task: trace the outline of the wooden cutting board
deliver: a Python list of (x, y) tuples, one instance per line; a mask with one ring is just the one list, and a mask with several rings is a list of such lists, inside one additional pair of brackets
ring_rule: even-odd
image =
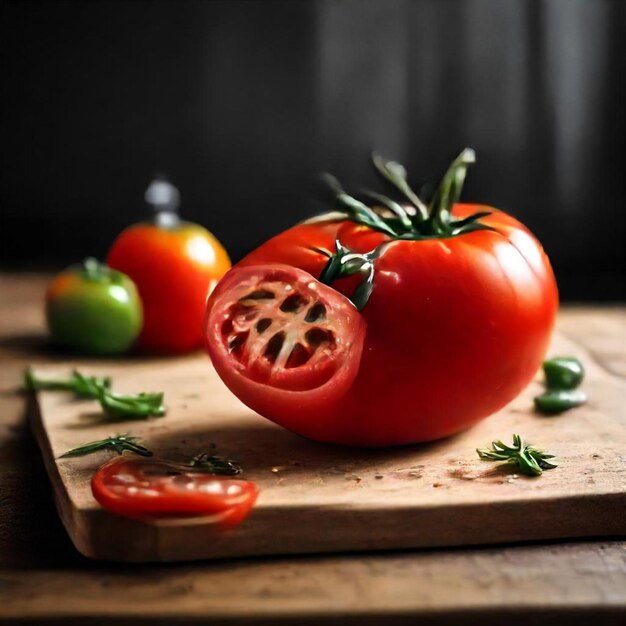
[[(309, 442), (280, 428), (247, 409), (223, 386), (204, 354), (181, 359), (69, 362), (66, 369), (48, 366), (36, 369), (43, 375), (59, 374), (78, 366), (83, 373), (113, 376), (115, 389), (124, 392), (164, 390), (168, 414), (160, 419), (103, 424), (95, 401), (77, 401), (64, 392), (40, 392), (29, 414), (51, 480), (58, 511), (77, 549), (88, 557), (117, 561), (174, 561), (256, 555), (412, 548), (626, 534), (626, 383), (595, 364), (591, 354), (559, 335), (549, 354), (578, 355), (587, 367), (586, 390), (590, 398), (588, 405), (556, 417), (542, 417), (532, 412), (532, 397), (542, 389), (537, 380), (507, 408), (463, 434), (436, 443), (383, 450), (352, 449)], [(216, 445), (218, 454), (241, 461), (246, 478), (257, 482), (262, 492), (249, 518), (237, 528), (221, 532), (197, 519), (165, 524), (130, 520), (107, 513), (93, 499), (89, 485), (92, 474), (111, 454), (104, 452), (83, 458), (57, 459), (59, 455), (76, 445), (126, 431), (141, 437), (157, 456), (183, 461)], [(509, 440), (514, 432), (557, 456), (558, 468), (533, 479), (479, 460), (474, 449), (487, 446), (493, 439)]]

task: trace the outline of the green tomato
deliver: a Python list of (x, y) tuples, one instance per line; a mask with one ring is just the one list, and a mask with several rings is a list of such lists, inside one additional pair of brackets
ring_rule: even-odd
[(142, 304), (134, 283), (129, 277), (90, 258), (81, 265), (71, 266), (52, 280), (46, 292), (46, 315), (49, 330), (53, 338), (61, 344), (87, 354), (108, 355), (122, 353), (130, 348), (141, 330), (143, 322)]

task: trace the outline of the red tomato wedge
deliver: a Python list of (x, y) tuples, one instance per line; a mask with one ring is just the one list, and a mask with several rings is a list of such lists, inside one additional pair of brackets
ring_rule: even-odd
[(207, 349), (217, 372), (231, 391), (248, 406), (262, 415), (271, 415), (272, 419), (289, 427), (305, 407), (308, 413), (324, 410), (348, 391), (358, 372), (366, 327), (364, 320), (353, 304), (344, 295), (321, 283), (301, 269), (277, 264), (232, 269), (220, 282), (209, 299), (206, 320)]
[(256, 485), (249, 481), (229, 479), (201, 472), (165, 461), (156, 460), (116, 458), (100, 467), (93, 477), (91, 484), (94, 497), (106, 509), (115, 514), (132, 518), (163, 517), (215, 516), (215, 522), (230, 526), (238, 524), (246, 517), (256, 500), (258, 493)]

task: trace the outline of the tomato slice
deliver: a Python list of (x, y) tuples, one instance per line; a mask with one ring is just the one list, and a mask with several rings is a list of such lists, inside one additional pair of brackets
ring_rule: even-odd
[(346, 297), (302, 270), (284, 265), (274, 264), (233, 268), (219, 283), (208, 301), (206, 324), (207, 349), (218, 374), (230, 389), (246, 404), (263, 415), (271, 415), (273, 420), (283, 412), (293, 412), (307, 402), (307, 408), (334, 401), (346, 393), (358, 373), (366, 326), (363, 317)]
[(254, 483), (242, 480), (224, 478), (201, 472), (165, 461), (145, 459), (116, 458), (100, 467), (93, 477), (91, 484), (94, 497), (106, 509), (116, 514), (131, 518), (163, 517), (216, 516), (215, 521), (228, 525), (239, 523), (246, 517), (257, 498), (258, 490)]

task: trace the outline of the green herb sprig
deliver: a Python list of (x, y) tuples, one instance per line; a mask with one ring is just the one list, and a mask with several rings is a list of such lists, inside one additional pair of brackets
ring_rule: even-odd
[(540, 476), (544, 470), (554, 469), (558, 466), (546, 460), (554, 458), (554, 455), (547, 454), (531, 445), (525, 444), (519, 435), (513, 434), (513, 446), (508, 446), (499, 440), (492, 442), (492, 449), (478, 449), (476, 450), (481, 460), (488, 461), (504, 462), (516, 466), (520, 473), (530, 476)]
[(155, 393), (121, 394), (111, 391), (111, 378), (107, 377), (103, 378), (92, 376), (86, 376), (74, 369), (68, 379), (51, 379), (41, 378), (35, 375), (31, 368), (27, 368), (24, 373), (24, 385), (26, 389), (31, 391), (44, 390), (64, 390), (73, 392), (77, 398), (89, 398), (98, 400), (105, 415), (112, 419), (146, 419), (150, 417), (161, 417), (165, 415), (165, 408), (163, 402), (164, 394), (160, 392)]
[(42, 378), (37, 376), (29, 366), (24, 372), (24, 386), (28, 391), (49, 390), (60, 390), (71, 391), (79, 398), (93, 398), (98, 399), (103, 392), (110, 389), (111, 385), (111, 378), (107, 377), (85, 376), (76, 370), (73, 370), (69, 378), (62, 379), (50, 378)]
[(121, 455), (124, 451), (128, 451), (144, 457), (149, 457), (154, 454), (147, 448), (137, 443), (138, 438), (128, 434), (111, 436), (104, 439), (84, 444), (71, 449), (58, 457), (65, 458), (83, 456), (103, 450), (111, 450)]
[(189, 466), (195, 470), (219, 475), (237, 475), (242, 472), (242, 468), (240, 464), (235, 461), (216, 456), (203, 453), (197, 455), (190, 461)]
[(146, 419), (150, 417), (161, 417), (165, 415), (165, 408), (163, 404), (164, 393), (144, 393), (124, 395), (107, 391), (102, 393), (99, 399), (102, 409), (107, 416), (114, 419), (132, 418), (141, 419)]

